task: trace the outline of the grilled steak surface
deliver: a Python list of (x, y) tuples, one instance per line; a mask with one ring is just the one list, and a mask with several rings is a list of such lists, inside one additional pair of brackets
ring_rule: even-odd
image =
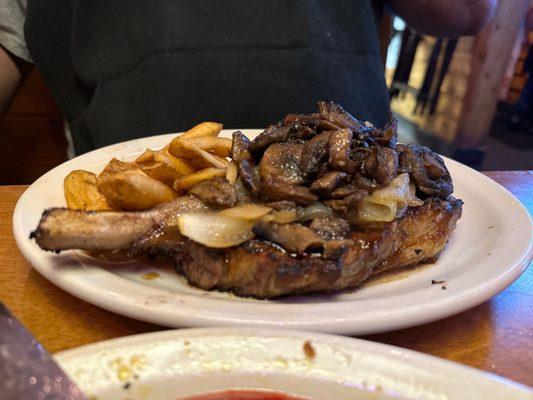
[[(239, 178), (235, 186), (221, 178), (202, 182), (190, 189), (188, 195), (146, 211), (132, 212), (103, 211), (88, 212), (57, 208), (45, 211), (37, 229), (32, 235), (42, 249), (57, 251), (73, 249), (92, 250), (126, 249), (131, 254), (142, 252), (166, 254), (175, 260), (178, 271), (184, 275), (192, 285), (208, 290), (216, 289), (259, 298), (269, 298), (298, 293), (339, 290), (358, 286), (374, 273), (435, 260), (446, 244), (461, 215), (462, 201), (454, 198), (451, 177), (442, 159), (429, 149), (421, 146), (396, 144), (396, 125), (394, 119), (381, 130), (358, 120), (334, 103), (319, 102), (317, 113), (305, 115), (290, 114), (283, 120), (269, 127), (251, 143), (241, 132), (234, 132), (231, 155), (239, 170)], [(292, 213), (297, 219), (261, 219), (256, 221), (253, 230), (255, 237), (237, 246), (221, 249), (208, 248), (181, 235), (176, 222), (178, 215), (189, 212), (211, 212), (247, 202), (262, 203), (273, 208), (275, 213)], [(411, 199), (394, 207), (395, 217), (388, 219), (361, 218), (362, 203), (380, 189), (388, 189), (398, 177), (410, 182)], [(384, 207), (383, 199), (379, 197), (374, 207)]]
[(331, 291), (354, 287), (360, 284), (374, 273), (394, 268), (417, 264), (434, 258), (442, 251), (461, 214), (462, 201), (451, 198), (447, 201), (433, 199), (421, 206), (411, 209), (402, 217), (392, 223), (370, 229), (351, 232), (346, 239), (333, 241), (337, 247), (330, 250), (335, 252), (329, 259), (312, 253), (296, 255), (290, 253), (280, 246), (264, 240), (252, 240), (240, 246), (219, 250), (211, 249), (189, 240), (184, 241), (168, 250), (173, 253), (179, 269), (193, 285), (209, 290), (213, 289), (228, 290), (240, 295), (267, 298), (290, 294), (320, 291)]

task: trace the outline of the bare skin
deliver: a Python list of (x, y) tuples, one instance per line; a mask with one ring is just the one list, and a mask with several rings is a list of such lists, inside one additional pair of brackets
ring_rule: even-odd
[(404, 19), (409, 26), (420, 33), (432, 36), (454, 37), (474, 35), (481, 31), (486, 24), (492, 17), (496, 6), (496, 0), (387, 0), (388, 9), (393, 13)]

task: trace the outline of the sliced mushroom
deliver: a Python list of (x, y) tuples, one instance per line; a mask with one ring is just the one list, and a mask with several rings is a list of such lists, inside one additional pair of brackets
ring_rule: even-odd
[(329, 121), (325, 119), (322, 118), (319, 120), (318, 127), (325, 131), (332, 131), (341, 129), (340, 127)]
[(301, 155), (300, 167), (305, 177), (313, 177), (318, 171), (320, 166), (327, 160), (328, 150), (328, 143), (332, 132), (323, 132), (305, 143)]
[(260, 174), (262, 179), (265, 179), (272, 176), (289, 184), (298, 185), (304, 183), (304, 177), (300, 165), (301, 156), (304, 145), (295, 143), (279, 143), (270, 145), (264, 153), (259, 165)]
[(242, 160), (238, 166), (239, 175), (244, 187), (250, 191), (255, 196), (259, 196), (261, 185), (259, 171), (258, 167), (254, 166), (252, 161), (248, 160)]
[(316, 180), (311, 184), (310, 189), (314, 192), (318, 194), (325, 195), (330, 193), (342, 184), (343, 180), (344, 182), (348, 176), (345, 172), (337, 171), (331, 171), (322, 177)]
[(309, 188), (302, 186), (289, 184), (283, 181), (270, 176), (261, 182), (261, 195), (270, 200), (291, 200), (299, 204), (307, 204), (317, 200), (317, 196), (310, 191)]
[(423, 157), (424, 166), (428, 174), (431, 179), (438, 179), (443, 177), (447, 174), (447, 170), (443, 163), (441, 165), (440, 161), (427, 154), (423, 154), (422, 159)]
[(320, 119), (320, 115), (317, 113), (314, 113), (310, 114), (289, 114), (285, 117), (284, 122), (287, 125), (296, 123), (300, 123), (304, 125), (309, 125), (314, 126), (312, 125), (318, 124), (318, 120)]
[(411, 144), (409, 145), (398, 145), (399, 159), (399, 169), (403, 172), (407, 172), (413, 180), (418, 191), (428, 196), (434, 195), (445, 198), (453, 192), (453, 186), (451, 177), (441, 157), (427, 147)]
[(361, 189), (359, 189), (353, 185), (352, 184), (348, 184), (348, 185), (343, 186), (336, 189), (330, 193), (328, 195), (329, 198), (334, 199), (341, 199), (357, 192), (361, 191)]
[(301, 140), (307, 140), (316, 135), (316, 131), (314, 128), (307, 126), (303, 125), (296, 123), (294, 129), (290, 134), (290, 137), (294, 139)]
[(318, 234), (321, 238), (328, 240), (344, 239), (350, 232), (350, 227), (348, 223), (345, 219), (330, 216), (328, 217), (318, 217), (314, 219), (310, 225), (310, 228)]
[(244, 135), (241, 131), (237, 131), (233, 133), (233, 137), (231, 151), (231, 157), (234, 162), (238, 165), (242, 160), (251, 160), (252, 157), (248, 149), (251, 143), (250, 139)]
[(367, 191), (360, 189), (341, 199), (337, 199), (325, 200), (323, 202), (332, 209), (336, 212), (344, 216), (348, 215), (351, 210), (357, 207), (358, 203), (369, 193)]
[(257, 237), (277, 244), (284, 248), (287, 252), (301, 254), (312, 252), (321, 252), (323, 248), (323, 244), (324, 240), (313, 230), (307, 227), (297, 223), (287, 224), (282, 224), (260, 221), (253, 226), (253, 232)]
[(375, 140), (378, 145), (382, 146), (386, 146), (395, 150), (397, 142), (397, 119), (391, 115), (390, 119), (385, 126), (381, 129), (374, 129), (371, 133), (371, 137)]
[(317, 102), (318, 111), (321, 117), (326, 120), (341, 128), (347, 128), (352, 130), (355, 132), (367, 132), (370, 128), (366, 126), (360, 121), (355, 118), (347, 112), (339, 105), (333, 102), (327, 103), (323, 101)]
[(381, 187), (381, 185), (375, 180), (365, 176), (358, 172), (354, 174), (353, 182), (354, 184), (357, 188), (365, 190), (369, 192), (372, 192)]
[(377, 164), (376, 168), (372, 171), (371, 175), (376, 181), (382, 185), (387, 185), (397, 176), (398, 166), (398, 158), (397, 154), (395, 150), (387, 147), (377, 147), (377, 154), (376, 152), (377, 160)]
[(217, 207), (233, 207), (237, 201), (237, 194), (235, 186), (231, 184), (223, 177), (219, 177), (203, 181), (192, 187), (188, 192), (189, 194), (193, 194), (200, 198), (205, 203), (210, 206)]
[(284, 125), (283, 125), (282, 121), (270, 126), (253, 140), (248, 149), (253, 153), (259, 153), (265, 149), (271, 144), (285, 142), (289, 137), (289, 133), (292, 128), (292, 125)]
[(292, 210), (296, 209), (296, 203), (292, 201), (288, 200), (279, 200), (281, 201), (277, 201), (269, 202), (265, 203), (265, 206), (270, 207), (274, 209), (279, 211), (282, 210)]
[(352, 168), (355, 170), (360, 170), (365, 167), (363, 165), (366, 160), (368, 151), (368, 145), (365, 147), (355, 143), (352, 143), (352, 148), (350, 158), (352, 164)]
[(352, 131), (349, 129), (343, 129), (332, 132), (330, 139), (328, 143), (329, 149), (328, 148), (329, 153), (328, 164), (333, 168), (341, 170), (346, 170), (350, 159), (350, 151), (352, 140)]
[(345, 250), (347, 245), (352, 244), (348, 240), (338, 239), (328, 240), (323, 238), (312, 229), (297, 223), (287, 224), (281, 224), (270, 222), (260, 221), (254, 226), (253, 231), (256, 236), (260, 238), (277, 244), (288, 252), (297, 254), (316, 253), (322, 253), (322, 257), (326, 259), (338, 259)]

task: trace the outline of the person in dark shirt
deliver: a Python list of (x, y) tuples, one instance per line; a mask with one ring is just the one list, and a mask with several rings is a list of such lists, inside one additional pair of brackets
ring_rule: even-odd
[(80, 154), (108, 144), (148, 135), (184, 130), (202, 120), (216, 120), (231, 128), (260, 128), (288, 113), (304, 113), (314, 109), (317, 100), (336, 101), (358, 117), (379, 126), (385, 123), (389, 115), (388, 93), (386, 89), (377, 33), (377, 25), (385, 7), (400, 16), (413, 28), (425, 34), (447, 36), (472, 35), (479, 31), (491, 16), (496, 0), (342, 0), (331, 2), (316, 0), (156, 0), (148, 2), (137, 0), (78, 1), (0, 0), (0, 11), (6, 18), (0, 18), (0, 70), (0, 111), (5, 110), (18, 87), (31, 60), (42, 75), (70, 127), (76, 152)]

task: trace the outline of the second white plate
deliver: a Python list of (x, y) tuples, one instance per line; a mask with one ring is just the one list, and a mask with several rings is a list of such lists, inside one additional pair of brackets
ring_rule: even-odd
[(507, 399), (520, 400), (531, 399), (532, 393), (526, 387), (496, 376), (409, 350), (362, 340), (298, 331), (279, 331), (227, 328), (209, 328), (159, 332), (122, 338), (94, 344), (56, 354), (55, 359), (85, 393), (93, 398), (111, 400), (127, 398), (133, 400), (173, 400), (202, 392), (223, 390), (237, 387), (276, 390), (320, 400), (398, 400), (402, 399), (435, 400)]
[[(42, 275), (71, 294), (106, 309), (138, 319), (172, 327), (236, 325), (252, 327), (285, 327), (335, 333), (359, 335), (403, 328), (442, 318), (465, 310), (487, 300), (513, 282), (527, 266), (531, 258), (532, 228), (531, 219), (521, 203), (506, 190), (487, 177), (455, 161), (445, 159), (453, 178), (456, 196), (465, 202), (462, 217), (438, 263), (390, 277), (372, 281), (357, 290), (326, 295), (294, 296), (272, 301), (248, 299), (214, 291), (208, 292), (191, 287), (171, 267), (138, 262), (108, 263), (90, 258), (74, 250), (57, 255), (42, 251), (28, 235), (37, 225), (42, 212), (49, 207), (64, 206), (62, 183), (65, 176), (75, 168), (99, 172), (112, 157), (131, 159), (148, 148), (161, 148), (176, 135), (170, 134), (140, 139), (109, 146), (78, 157), (55, 168), (36, 181), (21, 197), (14, 212), (13, 231), (21, 252)], [(258, 131), (244, 131), (252, 138)], [(232, 131), (224, 131), (222, 136), (230, 137)], [(432, 284), (432, 280), (445, 282), (441, 284)]]

